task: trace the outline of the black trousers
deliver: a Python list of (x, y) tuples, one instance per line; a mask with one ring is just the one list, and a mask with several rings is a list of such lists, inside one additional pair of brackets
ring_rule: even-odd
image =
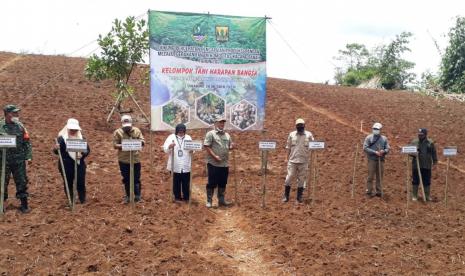
[[(420, 170), (424, 186), (429, 186), (431, 183), (431, 179), (432, 171), (433, 170), (429, 169), (420, 168)], [(418, 170), (415, 168), (416, 169), (412, 169), (412, 184), (415, 185), (419, 185), (420, 181), (419, 182)]]
[[(176, 200), (189, 200), (190, 194), (189, 195), (190, 176), (190, 172), (186, 173), (174, 173), (173, 178), (173, 191), (175, 199)], [(183, 196), (181, 198), (181, 191), (182, 189), (182, 194)]]
[[(79, 200), (84, 203), (86, 199), (86, 189), (85, 185), (86, 171), (86, 166), (85, 162), (81, 162), (77, 167), (77, 189)], [(73, 182), (74, 180), (74, 162), (66, 162), (65, 159), (63, 164), (65, 169), (68, 186), (71, 198), (74, 198)], [(60, 163), (58, 163), (58, 169), (62, 176), (64, 181), (64, 176), (61, 167)], [(64, 191), (66, 192), (65, 182), (63, 182)]]
[(213, 189), (217, 187), (221, 188), (225, 188), (227, 184), (229, 169), (228, 167), (218, 167), (211, 165), (213, 164), (208, 163), (207, 165), (208, 173), (208, 181), (207, 188), (211, 188)]
[[(130, 192), (130, 165), (129, 163), (125, 163), (119, 162), (120, 171), (123, 178), (122, 181), (125, 187), (125, 192), (127, 197), (128, 196), (129, 198)], [(141, 193), (141, 184), (140, 180), (141, 170), (141, 163), (135, 163), (134, 166), (134, 192), (135, 196), (140, 197)]]

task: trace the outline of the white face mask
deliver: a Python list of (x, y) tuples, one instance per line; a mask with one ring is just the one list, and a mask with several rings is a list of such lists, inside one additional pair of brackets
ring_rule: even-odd
[(372, 132), (374, 135), (379, 135), (380, 134), (380, 130), (378, 129), (373, 129)]
[(13, 117), (11, 118), (12, 122), (19, 123), (19, 117)]

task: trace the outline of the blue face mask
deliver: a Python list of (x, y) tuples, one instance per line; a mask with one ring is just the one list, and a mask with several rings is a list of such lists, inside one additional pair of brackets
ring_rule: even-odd
[(380, 134), (380, 130), (378, 129), (373, 129), (372, 132), (374, 135), (379, 135)]

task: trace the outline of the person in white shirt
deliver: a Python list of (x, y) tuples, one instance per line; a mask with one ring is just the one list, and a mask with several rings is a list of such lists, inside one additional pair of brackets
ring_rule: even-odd
[[(167, 164), (167, 168), (170, 172), (174, 171), (173, 180), (173, 189), (174, 197), (176, 201), (182, 201), (180, 200), (189, 201), (190, 196), (189, 192), (191, 164), (191, 160), (190, 151), (184, 150), (183, 147), (185, 141), (193, 140), (190, 136), (186, 134), (186, 126), (183, 124), (178, 124), (175, 128), (175, 133), (169, 135), (165, 141), (163, 148), (165, 153), (169, 153), (169, 156)], [(172, 149), (174, 152), (174, 169), (171, 168), (172, 161), (171, 160), (171, 153)], [(181, 195), (181, 189), (182, 191), (182, 198)]]

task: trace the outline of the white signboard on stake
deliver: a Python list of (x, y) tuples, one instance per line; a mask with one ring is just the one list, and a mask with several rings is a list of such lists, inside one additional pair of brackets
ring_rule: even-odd
[(324, 149), (325, 147), (325, 142), (323, 141), (310, 141), (309, 144), (309, 149), (312, 150)]
[(445, 157), (456, 156), (457, 154), (457, 147), (455, 146), (448, 146), (443, 149), (443, 154)]
[(1, 135), (0, 138), (0, 148), (15, 148), (16, 146), (16, 136), (10, 135)]
[(201, 151), (203, 146), (203, 145), (202, 141), (194, 140), (188, 140), (184, 141), (183, 149), (185, 150), (194, 151)]
[(66, 142), (66, 150), (69, 152), (87, 152), (87, 141), (83, 139), (67, 139)]
[(142, 140), (138, 139), (122, 139), (122, 144), (121, 142), (122, 147), (122, 151), (138, 151), (142, 150)]
[(259, 149), (262, 150), (275, 150), (277, 145), (276, 141), (259, 141)]
[(403, 154), (417, 154), (418, 151), (417, 146), (403, 146), (401, 152)]

